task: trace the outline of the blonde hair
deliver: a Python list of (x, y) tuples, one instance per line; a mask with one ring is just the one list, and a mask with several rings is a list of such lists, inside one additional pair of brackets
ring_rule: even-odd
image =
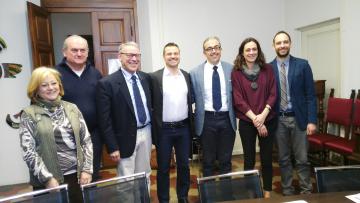
[(43, 66), (37, 68), (33, 71), (29, 82), (27, 88), (27, 95), (32, 102), (35, 102), (38, 97), (37, 92), (38, 94), (38, 90), (41, 84), (45, 79), (46, 77), (50, 75), (54, 76), (57, 81), (59, 85), (59, 91), (60, 89), (59, 95), (62, 96), (64, 95), (64, 91), (62, 83), (60, 77), (62, 76), (61, 75), (58, 71), (53, 68)]

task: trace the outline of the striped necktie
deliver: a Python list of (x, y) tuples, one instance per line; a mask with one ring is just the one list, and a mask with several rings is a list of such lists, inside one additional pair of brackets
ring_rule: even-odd
[(285, 63), (282, 63), (280, 67), (280, 80), (281, 94), (281, 98), (280, 107), (282, 111), (286, 111), (288, 105), (287, 90), (287, 78), (286, 74)]

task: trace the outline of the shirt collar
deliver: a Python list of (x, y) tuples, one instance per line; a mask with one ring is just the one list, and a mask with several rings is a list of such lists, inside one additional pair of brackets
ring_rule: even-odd
[(135, 75), (138, 80), (139, 78), (136, 72), (133, 74), (131, 73), (130, 73), (123, 68), (121, 66), (121, 70), (124, 76), (127, 81), (131, 81), (131, 78), (134, 74)]
[(280, 60), (276, 59), (278, 67), (280, 67), (283, 62), (285, 65), (285, 67), (289, 67), (290, 55), (290, 53), (285, 59), (282, 63)]
[(214, 65), (211, 63), (207, 61), (205, 63), (205, 68), (209, 68), (209, 69), (213, 70), (213, 67), (216, 66), (219, 68), (217, 69), (221, 69), (222, 68), (221, 63), (221, 61), (220, 61), (216, 64)]
[[(164, 75), (167, 76), (171, 75), (171, 73), (169, 69), (171, 69), (165, 66), (164, 71)], [(180, 69), (177, 69), (177, 75), (181, 75), (181, 73)]]

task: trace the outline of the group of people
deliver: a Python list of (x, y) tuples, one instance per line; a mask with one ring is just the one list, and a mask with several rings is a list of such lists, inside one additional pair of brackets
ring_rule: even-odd
[(244, 40), (241, 44), (233, 65), (221, 60), (222, 47), (218, 37), (208, 37), (203, 43), (203, 51), (206, 61), (193, 69), (189, 73), (180, 68), (180, 47), (172, 42), (165, 45), (163, 49), (164, 68), (149, 74), (139, 70), (141, 55), (139, 47), (135, 42), (127, 42), (120, 45), (118, 56), (121, 63), (119, 70), (103, 78), (97, 69), (87, 62), (88, 48), (86, 40), (76, 35), (69, 36), (64, 42), (63, 50), (64, 60), (54, 68), (40, 67), (33, 70), (27, 92), (32, 104), (23, 110), (21, 117), (20, 133), (21, 145), (30, 174), (30, 182), (36, 189), (53, 187), (66, 182), (69, 186), (69, 197), (74, 202), (81, 202), (80, 184), (86, 184), (99, 179), (102, 145), (105, 144), (110, 158), (118, 163), (117, 172), (119, 177), (145, 171), (150, 186), (150, 162), (152, 143), (156, 146), (158, 167), (157, 172), (157, 195), (160, 202), (169, 202), (169, 175), (172, 152), (175, 148), (177, 175), (176, 190), (178, 202), (188, 202), (188, 193), (190, 185), (190, 175), (189, 160), (191, 149), (192, 136), (199, 136), (202, 150), (202, 167), (203, 177), (232, 172), (231, 160), (237, 126), (236, 118), (240, 119), (238, 126), (244, 152), (244, 170), (255, 169), (256, 139), (259, 139), (262, 178), (265, 197), (269, 197), (272, 189), (272, 161), (273, 139), (277, 144), (281, 174), (282, 191), (284, 195), (294, 195), (294, 189), (292, 185), (293, 161), (299, 177), (301, 193), (310, 193), (312, 189), (309, 164), (307, 158), (307, 135), (313, 134), (316, 129), (316, 103), (312, 72), (307, 61), (290, 55), (291, 39), (288, 33), (280, 31), (273, 37), (273, 45), (277, 56), (270, 64), (266, 63), (265, 58), (258, 41), (251, 37)]

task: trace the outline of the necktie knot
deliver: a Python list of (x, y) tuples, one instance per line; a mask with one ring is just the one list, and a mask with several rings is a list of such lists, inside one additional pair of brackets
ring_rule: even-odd
[(133, 82), (136, 82), (137, 78), (135, 75), (132, 75), (131, 78)]
[(216, 66), (214, 66), (213, 69), (215, 71), (217, 71), (218, 67)]

